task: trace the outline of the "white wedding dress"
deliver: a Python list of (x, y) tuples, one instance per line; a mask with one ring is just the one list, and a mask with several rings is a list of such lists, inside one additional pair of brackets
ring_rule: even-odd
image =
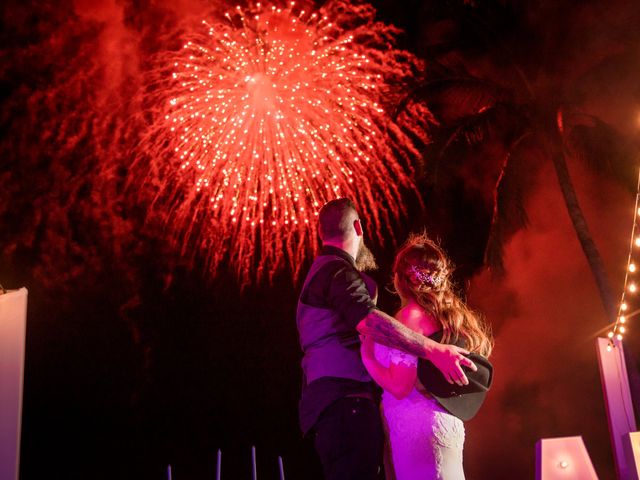
[[(396, 480), (463, 480), (463, 447), (465, 435), (463, 422), (443, 409), (424, 389), (418, 380), (415, 386), (408, 396), (400, 400), (396, 399), (391, 393), (384, 391), (382, 399), (382, 407), (384, 419), (387, 425), (391, 457)], [(377, 360), (387, 368), (391, 363), (417, 366), (417, 357), (376, 343), (374, 352)]]

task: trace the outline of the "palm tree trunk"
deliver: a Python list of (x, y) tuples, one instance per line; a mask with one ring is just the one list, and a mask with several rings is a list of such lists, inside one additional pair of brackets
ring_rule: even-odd
[(559, 137), (558, 142), (552, 146), (552, 159), (568, 213), (577, 236), (595, 279), (608, 322), (614, 322), (617, 314), (617, 305), (602, 258), (590, 233), (587, 223), (580, 206), (577, 197), (569, 172), (565, 156), (565, 150)]

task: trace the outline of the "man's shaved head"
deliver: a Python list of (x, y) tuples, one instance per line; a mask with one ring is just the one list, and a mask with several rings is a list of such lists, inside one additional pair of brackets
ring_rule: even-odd
[(323, 241), (332, 240), (345, 240), (353, 230), (354, 226), (354, 221), (358, 220), (358, 214), (352, 201), (347, 198), (339, 198), (341, 199), (332, 200), (326, 203), (321, 209), (319, 213), (319, 226), (320, 236)]

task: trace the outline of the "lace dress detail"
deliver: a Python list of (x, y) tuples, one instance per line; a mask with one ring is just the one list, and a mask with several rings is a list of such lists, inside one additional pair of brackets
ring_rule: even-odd
[[(382, 398), (382, 410), (388, 433), (392, 461), (396, 480), (464, 480), (462, 460), (465, 434), (463, 422), (443, 409), (436, 400), (429, 396), (418, 380), (415, 387), (408, 396), (400, 400), (396, 399), (393, 395), (385, 391)], [(391, 363), (412, 366), (417, 366), (417, 357), (376, 343), (374, 351), (376, 358), (383, 366), (388, 367)]]

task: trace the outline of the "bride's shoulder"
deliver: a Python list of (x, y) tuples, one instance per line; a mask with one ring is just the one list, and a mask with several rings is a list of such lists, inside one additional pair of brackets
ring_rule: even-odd
[(435, 330), (439, 329), (435, 320), (432, 316), (425, 312), (421, 306), (413, 304), (410, 304), (403, 307), (396, 313), (395, 318), (409, 328), (415, 331), (422, 333), (428, 332), (431, 333)]
[(410, 328), (414, 325), (418, 325), (422, 321), (426, 315), (424, 311), (421, 307), (417, 305), (410, 304), (403, 307), (395, 314), (395, 318), (402, 323)]

